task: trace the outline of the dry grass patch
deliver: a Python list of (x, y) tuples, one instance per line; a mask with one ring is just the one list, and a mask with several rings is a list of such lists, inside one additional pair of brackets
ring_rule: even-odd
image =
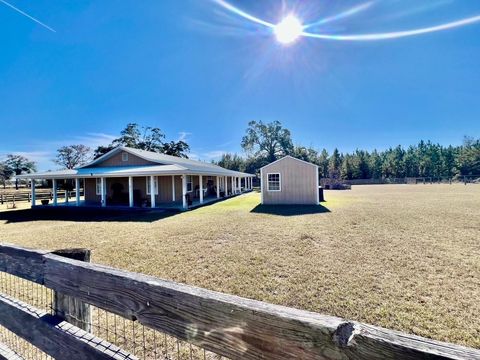
[(259, 194), (249, 194), (192, 211), (168, 217), (137, 214), (117, 216), (101, 222), (94, 219), (32, 220), (0, 211), (0, 229), (3, 241), (41, 248), (87, 247), (93, 249), (94, 261), (224, 292), (357, 320), (445, 341), (480, 347), (480, 212), (480, 185), (413, 185), (359, 186), (344, 192), (327, 191), (325, 209), (313, 212), (304, 208), (274, 210), (258, 207)]

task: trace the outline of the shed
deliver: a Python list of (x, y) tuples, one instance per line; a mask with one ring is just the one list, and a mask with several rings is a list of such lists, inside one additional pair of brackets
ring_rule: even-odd
[(286, 156), (265, 166), (260, 169), (261, 187), (261, 203), (268, 205), (293, 204), (312, 205), (319, 204), (319, 179), (318, 166), (313, 164), (290, 156)]

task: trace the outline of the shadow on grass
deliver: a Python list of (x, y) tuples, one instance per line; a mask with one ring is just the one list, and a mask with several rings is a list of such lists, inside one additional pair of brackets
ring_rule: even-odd
[(321, 205), (258, 205), (250, 211), (253, 213), (257, 213), (274, 215), (285, 216), (295, 216), (311, 214), (327, 213), (331, 210)]
[(6, 221), (7, 224), (12, 223), (17, 223), (37, 221), (62, 221), (85, 222), (100, 222), (104, 221), (119, 222), (152, 222), (178, 214), (176, 211), (158, 210), (149, 210), (105, 209), (69, 208), (43, 208), (27, 209), (7, 211), (0, 212), (0, 221)]

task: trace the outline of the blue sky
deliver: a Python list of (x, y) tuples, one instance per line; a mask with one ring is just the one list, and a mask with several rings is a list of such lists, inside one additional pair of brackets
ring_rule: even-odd
[[(295, 143), (314, 147), (350, 151), (356, 148), (381, 149), (399, 144), (408, 145), (424, 138), (444, 144), (459, 144), (465, 134), (480, 137), (480, 23), (446, 31), (393, 40), (366, 42), (344, 42), (304, 38), (290, 46), (280, 45), (268, 31), (232, 14), (209, 0), (188, 0), (44, 1), (10, 0), (9, 2), (56, 30), (52, 32), (0, 2), (0, 156), (9, 153), (22, 153), (36, 160), (42, 170), (55, 168), (51, 161), (57, 148), (62, 145), (80, 143), (95, 146), (109, 143), (128, 122), (160, 127), (170, 139), (184, 138), (191, 144), (193, 157), (209, 160), (224, 152), (241, 151), (239, 144), (249, 120), (280, 121), (291, 130)], [(338, 34), (395, 31), (435, 25), (480, 14), (480, 3), (475, 1), (435, 0), (376, 1), (367, 11), (327, 25), (317, 30)], [(365, 2), (355, 1), (298, 1), (286, 1), (286, 8), (294, 10), (305, 22), (332, 15)], [(281, 19), (281, 1), (232, 1), (232, 4), (260, 18), (276, 23)]]

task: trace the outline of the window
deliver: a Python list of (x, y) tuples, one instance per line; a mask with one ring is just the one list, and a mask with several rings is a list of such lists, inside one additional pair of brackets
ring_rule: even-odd
[(281, 191), (281, 178), (279, 173), (269, 173), (268, 175), (267, 173), (268, 181), (268, 185), (267, 190), (270, 191)]
[(126, 152), (122, 152), (122, 161), (124, 162), (128, 161), (128, 153)]
[(191, 192), (193, 190), (192, 177), (191, 175), (187, 175), (186, 182), (187, 180), (187, 192)]
[(96, 178), (96, 195), (101, 195), (101, 190), (102, 192), (101, 188), (102, 188), (101, 178)]
[[(146, 180), (146, 191), (147, 195), (149, 195), (151, 194), (150, 183), (150, 177), (147, 177)], [(155, 195), (158, 195), (158, 179), (155, 175), (154, 180), (154, 187)]]

